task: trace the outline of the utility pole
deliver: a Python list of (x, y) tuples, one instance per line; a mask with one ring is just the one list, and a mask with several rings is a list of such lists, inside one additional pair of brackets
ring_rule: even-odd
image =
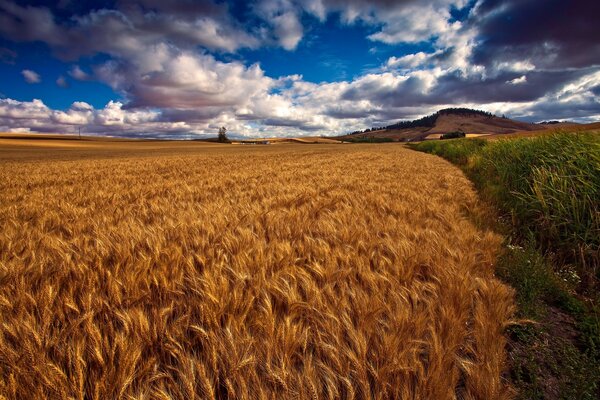
[(81, 139), (81, 127), (80, 126), (78, 127), (79, 139)]

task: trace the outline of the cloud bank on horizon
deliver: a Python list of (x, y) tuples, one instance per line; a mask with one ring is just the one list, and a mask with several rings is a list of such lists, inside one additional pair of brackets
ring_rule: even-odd
[(473, 107), (526, 120), (565, 119), (585, 121), (600, 119), (600, 34), (595, 16), (600, 15), (599, 1), (525, 0), (275, 0), (234, 1), (204, 0), (20, 1), (0, 0), (0, 127), (0, 131), (75, 132), (81, 127), (88, 133), (133, 136), (187, 137), (212, 133), (224, 125), (236, 136), (287, 136), (341, 133), (418, 117), (448, 106)]

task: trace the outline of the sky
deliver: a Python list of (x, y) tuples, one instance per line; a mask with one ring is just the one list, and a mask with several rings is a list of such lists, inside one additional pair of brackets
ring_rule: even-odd
[(472, 107), (534, 123), (545, 120), (600, 121), (600, 33), (597, 18), (600, 13), (600, 2), (596, 0), (179, 0), (48, 1), (0, 0), (0, 131), (76, 133), (136, 137), (187, 138), (215, 135), (221, 125), (234, 137), (256, 137), (334, 135), (420, 117), (446, 107)]

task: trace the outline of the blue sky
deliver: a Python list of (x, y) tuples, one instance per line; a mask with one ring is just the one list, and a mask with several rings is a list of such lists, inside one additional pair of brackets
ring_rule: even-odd
[(374, 42), (368, 39), (368, 35), (376, 32), (377, 28), (362, 23), (350, 24), (341, 23), (339, 12), (328, 16), (324, 23), (312, 16), (307, 16), (303, 20), (306, 31), (302, 40), (292, 52), (279, 47), (268, 47), (255, 50), (242, 50), (240, 54), (247, 62), (260, 64), (269, 76), (278, 77), (296, 74), (301, 74), (306, 81), (317, 83), (349, 80), (360, 76), (377, 69), (391, 56), (415, 53), (421, 51), (432, 51), (432, 45), (430, 39), (419, 43), (401, 43), (392, 45)]
[[(600, 118), (600, 39), (593, 16), (600, 6), (590, 1), (466, 0), (393, 1), (389, 0), (263, 0), (245, 1), (179, 0), (164, 2), (158, 0), (78, 1), (0, 1), (0, 130), (23, 131), (75, 132), (81, 126), (91, 133), (130, 136), (183, 136), (211, 134), (222, 124), (240, 136), (289, 136), (340, 133), (421, 116), (447, 106), (475, 107), (529, 121), (550, 119), (593, 120)], [(545, 24), (530, 24), (531, 20), (544, 20)]]
[[(40, 42), (28, 43), (12, 43), (5, 41), (0, 41), (0, 46), (13, 52), (18, 55), (11, 63), (0, 63), (0, 74), (3, 78), (0, 90), (6, 97), (22, 101), (30, 101), (35, 98), (42, 99), (50, 107), (57, 109), (68, 109), (74, 101), (84, 101), (96, 107), (102, 107), (110, 101), (121, 98), (109, 86), (101, 82), (90, 80), (81, 80), (73, 79), (69, 74), (72, 67), (70, 63), (62, 61), (53, 57), (51, 49), (45, 44)], [(40, 74), (41, 80), (39, 84), (29, 84), (22, 75), (22, 71), (27, 69), (34, 70)], [(91, 60), (84, 59), (75, 64), (86, 70), (90, 65), (98, 61), (99, 57)], [(58, 86), (56, 82), (61, 76), (67, 81), (69, 87), (63, 88)]]

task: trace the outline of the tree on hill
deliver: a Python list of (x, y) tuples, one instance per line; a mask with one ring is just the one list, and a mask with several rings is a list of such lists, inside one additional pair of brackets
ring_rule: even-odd
[(448, 109), (443, 109), (439, 111), (438, 110), (438, 114), (443, 115), (477, 115), (491, 117), (495, 116), (492, 113), (480, 110), (465, 108), (446, 108)]
[(227, 130), (225, 127), (221, 127), (220, 129), (219, 127), (218, 138), (218, 142), (226, 143), (230, 142), (226, 134)]

